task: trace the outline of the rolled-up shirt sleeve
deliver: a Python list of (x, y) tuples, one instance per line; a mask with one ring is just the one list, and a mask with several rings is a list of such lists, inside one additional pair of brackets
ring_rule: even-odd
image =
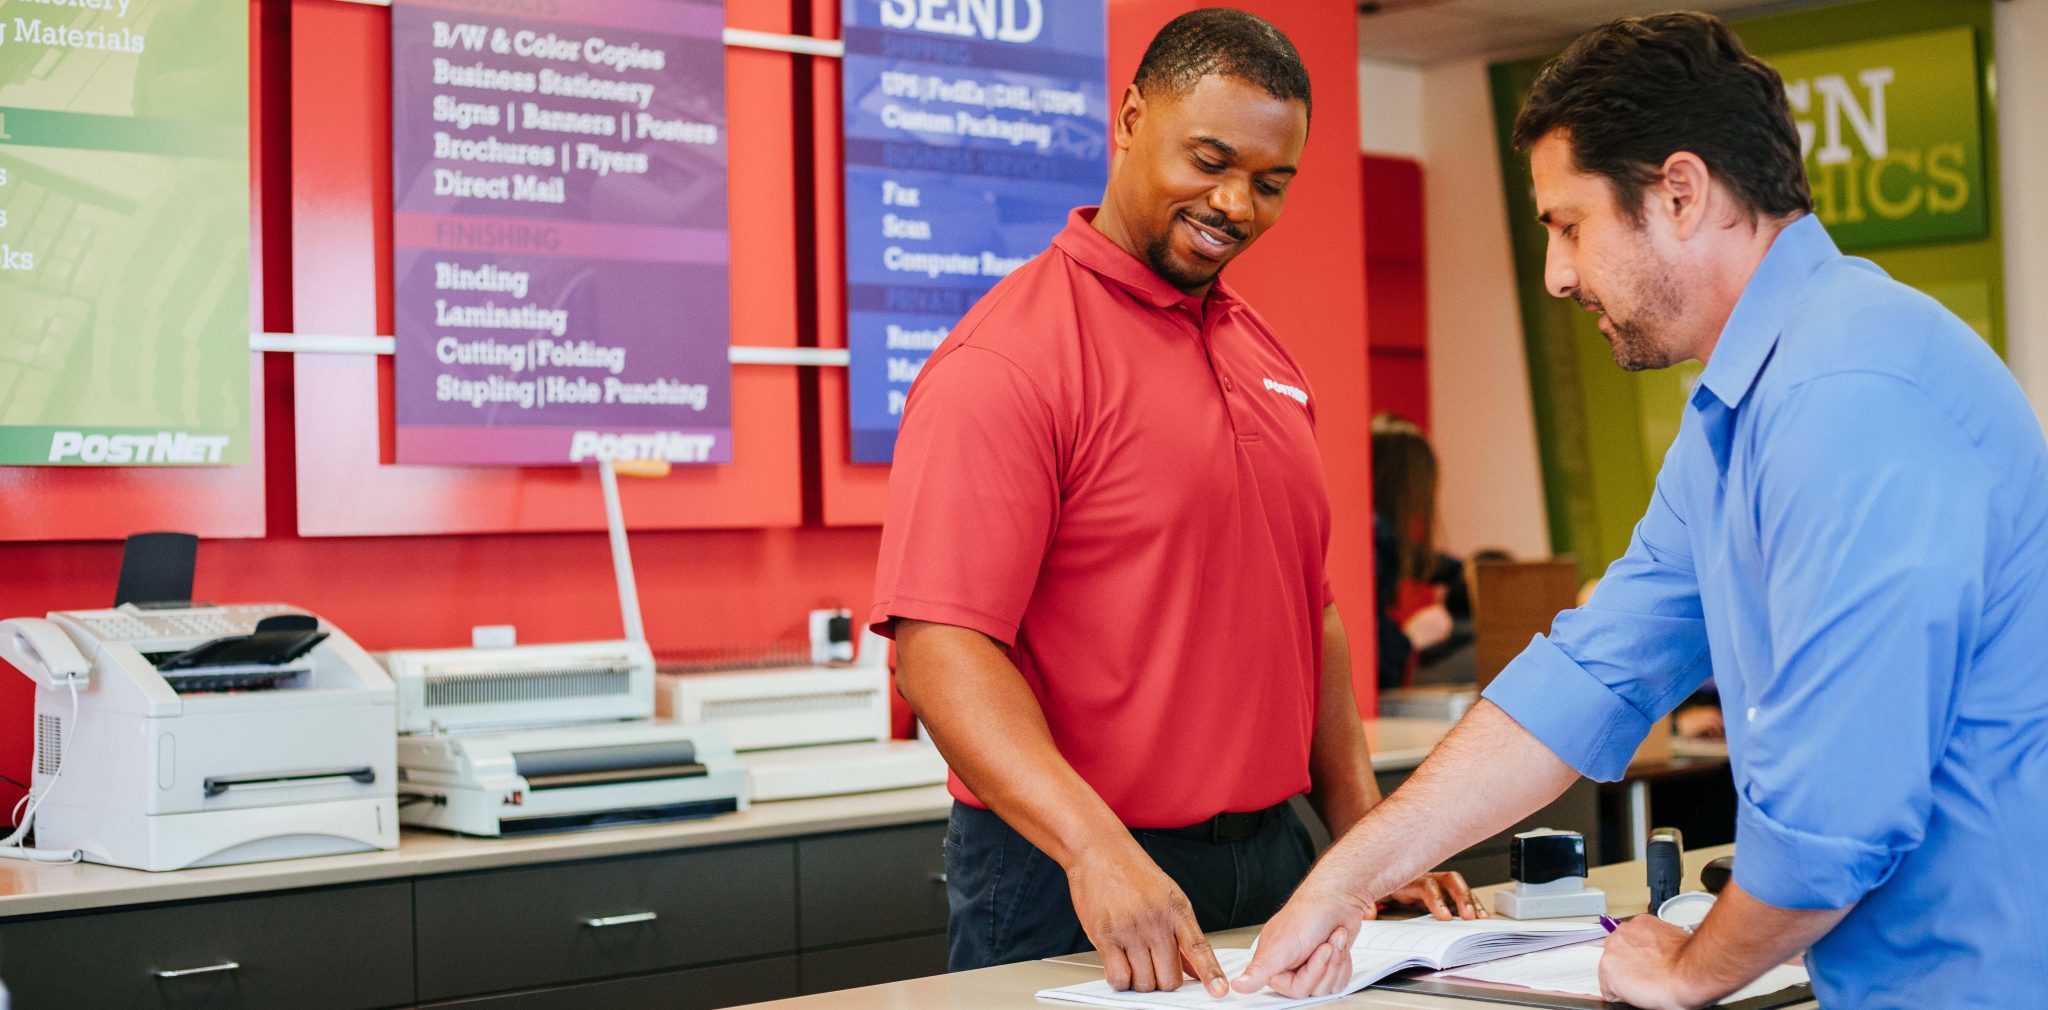
[(1610, 565), (1587, 605), (1558, 615), (1548, 636), (1537, 636), (1486, 690), (1485, 696), (1581, 774), (1603, 781), (1619, 780), (1653, 723), (1670, 711), (1710, 676), (1706, 634), (1685, 522), (1676, 505), (1675, 450), (1668, 454), (1649, 507), (1634, 531), (1627, 554)]
[(1750, 680), (1737, 816), (1737, 882), (1758, 899), (1787, 909), (1845, 908), (1885, 881), (1923, 838), (1932, 805), (1932, 778), (1954, 720), (1954, 686), (1969, 664), (1984, 601), (1982, 565), (1990, 527), (1990, 476), (1962, 430), (1919, 389), (1899, 377), (1859, 372), (1824, 376), (1801, 385), (1759, 423), (1756, 517), (1768, 596), (1772, 670)]

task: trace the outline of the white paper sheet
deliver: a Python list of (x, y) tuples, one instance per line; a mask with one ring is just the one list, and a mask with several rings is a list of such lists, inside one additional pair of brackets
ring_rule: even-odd
[[(1413, 967), (1428, 967), (1542, 945), (1573, 942), (1589, 932), (1600, 935), (1595, 924), (1563, 922), (1527, 923), (1497, 921), (1438, 921), (1422, 918), (1404, 921), (1373, 921), (1362, 924), (1350, 947), (1354, 971), (1342, 992), (1319, 998), (1289, 999), (1268, 989), (1256, 994), (1230, 996), (1228, 1006), (1234, 1010), (1284, 1010), (1329, 1001), (1359, 990), (1390, 974)], [(1172, 992), (1140, 993), (1114, 990), (1103, 979), (1041, 992), (1035, 994), (1043, 1000), (1142, 1010), (1153, 1007), (1202, 1008), (1214, 1006), (1218, 1002), (1199, 986), (1189, 983)], [(1252, 959), (1252, 950), (1219, 948), (1215, 953), (1227, 976), (1236, 978)]]
[(1597, 944), (1586, 944), (1541, 951), (1468, 966), (1445, 973), (1454, 977), (1564, 993), (1597, 997), (1601, 995), (1597, 980), (1597, 971), (1603, 948)]
[(1756, 981), (1724, 999), (1723, 1005), (1776, 992), (1794, 985), (1809, 983), (1811, 977), (1805, 968), (1796, 966), (1779, 966), (1771, 969)]
[[(1210, 995), (1197, 983), (1186, 980), (1177, 991), (1146, 993), (1113, 990), (1104, 979), (1080, 985), (1042, 991), (1036, 994), (1040, 1000), (1139, 1010), (1162, 1007), (1186, 1010), (1286, 1010), (1335, 1000), (1358, 990), (1394, 970), (1396, 965), (1409, 963), (1410, 959), (1399, 955), (1388, 955), (1371, 959), (1361, 959), (1355, 949), (1352, 984), (1344, 992), (1322, 997), (1290, 999), (1268, 989), (1249, 995), (1233, 993), (1221, 1002)], [(1214, 952), (1227, 977), (1235, 979), (1251, 961), (1252, 951), (1243, 949), (1219, 949)]]
[[(1598, 969), (1603, 950), (1601, 944), (1584, 944), (1530, 953), (1452, 970), (1443, 974), (1451, 977), (1519, 986), (1547, 991), (1599, 997)], [(1801, 967), (1781, 966), (1772, 969), (1756, 981), (1724, 999), (1720, 1005), (1735, 1003), (1809, 981), (1808, 973)]]

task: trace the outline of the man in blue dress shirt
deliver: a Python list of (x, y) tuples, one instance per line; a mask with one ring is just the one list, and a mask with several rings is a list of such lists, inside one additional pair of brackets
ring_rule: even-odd
[(1333, 991), (1350, 971), (1341, 943), (1382, 893), (1546, 804), (1580, 776), (1617, 780), (1651, 725), (1711, 676), (1718, 682), (1739, 802), (1735, 877), (1695, 935), (1641, 916), (1609, 937), (1599, 976), (1607, 996), (1647, 1008), (1707, 1005), (1803, 950), (1822, 1005), (1841, 1008), (2005, 1007), (2039, 1002), (2048, 990), (2048, 446), (2025, 398), (1997, 357), (1956, 316), (1862, 260), (1842, 256), (1812, 213), (1798, 138), (1779, 78), (1716, 19), (1691, 12), (1615, 21), (1583, 37), (1541, 73), (1515, 127), (1516, 144), (1529, 152), (1539, 211), (1550, 233), (1546, 285), (1597, 313), (1620, 366), (1634, 370), (1696, 359), (1706, 363), (1631, 544), (1585, 607), (1564, 613), (1513, 662), (1413, 778), (1344, 837), (1269, 926), (1239, 987), (1305, 995)]

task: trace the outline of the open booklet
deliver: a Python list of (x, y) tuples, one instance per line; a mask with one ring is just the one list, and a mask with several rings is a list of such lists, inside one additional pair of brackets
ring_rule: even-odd
[[(1293, 1000), (1268, 989), (1249, 996), (1235, 995), (1220, 1003), (1192, 981), (1173, 992), (1136, 993), (1115, 991), (1103, 979), (1036, 993), (1040, 999), (1108, 1007), (1150, 1008), (1154, 1007), (1225, 1008), (1232, 1010), (1280, 1010), (1338, 999), (1396, 972), (1413, 968), (1445, 969), (1597, 939), (1606, 935), (1600, 925), (1589, 923), (1419, 919), (1393, 922), (1365, 921), (1351, 947), (1353, 973), (1346, 987), (1337, 994)], [(1217, 949), (1216, 954), (1225, 974), (1235, 979), (1252, 959), (1252, 949)]]

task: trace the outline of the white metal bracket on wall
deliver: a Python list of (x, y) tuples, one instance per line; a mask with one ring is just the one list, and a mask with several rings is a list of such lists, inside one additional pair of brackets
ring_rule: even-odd
[[(250, 350), (264, 352), (395, 355), (395, 337), (273, 333), (251, 333)], [(848, 367), (851, 354), (845, 349), (796, 347), (772, 347), (728, 345), (728, 359), (731, 364), (824, 367)]]
[[(731, 47), (761, 49), (831, 58), (843, 57), (845, 49), (844, 41), (774, 33), (728, 27), (724, 29), (723, 38), (724, 44)], [(370, 6), (390, 7), (393, 0), (336, 0)]]

